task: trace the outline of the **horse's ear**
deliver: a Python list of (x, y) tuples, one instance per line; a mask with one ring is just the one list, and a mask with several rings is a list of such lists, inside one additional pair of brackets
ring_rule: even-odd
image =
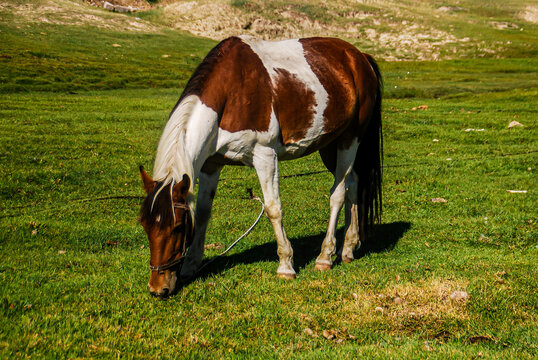
[(188, 175), (184, 173), (182, 181), (174, 185), (174, 193), (178, 196), (183, 196), (184, 199), (187, 195), (190, 188), (190, 179)]
[(143, 186), (146, 193), (148, 194), (153, 190), (155, 186), (155, 182), (145, 171), (143, 166), (140, 166), (139, 168), (141, 177), (143, 182)]

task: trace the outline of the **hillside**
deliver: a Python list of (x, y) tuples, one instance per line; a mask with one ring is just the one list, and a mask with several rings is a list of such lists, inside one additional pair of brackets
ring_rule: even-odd
[(501, 1), (497, 0), (482, 1), (462, 0), (439, 1), (435, 0), (420, 1), (412, 0), (339, 0), (335, 1), (315, 0), (272, 1), (250, 0), (201, 0), (197, 1), (171, 0), (152, 1), (140, 0), (109, 0), (113, 3), (133, 6), (143, 11), (132, 14), (111, 13), (102, 9), (103, 0), (52, 0), (22, 1), (6, 1), (0, 5), (0, 13), (11, 13), (16, 22), (23, 21), (46, 24), (85, 25), (130, 32), (159, 32), (165, 29), (179, 29), (198, 36), (219, 40), (232, 35), (249, 34), (268, 39), (274, 39), (313, 36), (333, 36), (343, 38), (387, 61), (402, 60), (434, 60), (491, 57), (499, 58), (536, 56), (538, 28), (538, 1), (525, 2), (514, 0)]
[(196, 35), (208, 37), (216, 40), (240, 33), (247, 33), (269, 39), (312, 36), (333, 36), (343, 38), (388, 60), (425, 60), (454, 59), (474, 57), (498, 57), (515, 56), (536, 51), (536, 23), (538, 16), (538, 5), (519, 1), (475, 1), (467, 0), (437, 1), (391, 0), (369, 1), (344, 0), (332, 1), (319, 0), (309, 1), (275, 1), (267, 2), (259, 0), (202, 0), (198, 1), (170, 1), (166, 4), (157, 6), (166, 24), (172, 27), (188, 31)]
[[(129, 14), (109, 12), (96, 0), (87, 1), (79, 0), (10, 0), (0, 3), (0, 33), (2, 48), (0, 59), (0, 92), (27, 91), (64, 91), (159, 87), (182, 88), (196, 65), (217, 41), (230, 35), (250, 34), (269, 39), (317, 35), (341, 37), (353, 43), (362, 50), (370, 53), (382, 62), (387, 84), (386, 95), (397, 97), (421, 96), (434, 97), (465, 92), (497, 91), (510, 88), (529, 88), (537, 85), (536, 69), (538, 42), (538, 27), (536, 23), (536, 6), (511, 0), (507, 2), (490, 1), (485, 9), (474, 7), (471, 1), (436, 2), (431, 0), (425, 2), (397, 1), (353, 2), (349, 0), (332, 2), (312, 1), (272, 2), (266, 5), (259, 1), (162, 1), (151, 4), (142, 0), (114, 0), (118, 4), (135, 6), (145, 10)], [(488, 73), (488, 82), (467, 81), (468, 73)], [(423, 60), (443, 60), (443, 71), (451, 76), (439, 77), (435, 75), (441, 65)], [(516, 71), (528, 73), (524, 78), (514, 78), (511, 74)], [(399, 66), (395, 60), (406, 60), (405, 65)], [(422, 83), (420, 91), (415, 85), (418, 80)], [(475, 59), (484, 59), (480, 62), (466, 63)], [(494, 61), (507, 58), (511, 61)]]

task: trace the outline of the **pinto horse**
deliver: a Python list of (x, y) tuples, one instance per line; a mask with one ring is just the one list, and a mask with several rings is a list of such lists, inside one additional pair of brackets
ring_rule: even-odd
[[(150, 241), (150, 271), (149, 290), (152, 295), (165, 297), (175, 291), (177, 280), (194, 276), (202, 261), (206, 231), (221, 169), (226, 164), (251, 166), (256, 170), (262, 189), (266, 214), (273, 227), (277, 242), (279, 261), (277, 275), (287, 279), (294, 278), (296, 274), (292, 265), (292, 249), (283, 226), (279, 190), (278, 161), (299, 158), (318, 150), (324, 163), (335, 178), (330, 193), (330, 216), (328, 229), (315, 265), (318, 270), (330, 270), (335, 252), (335, 235), (338, 215), (344, 203), (346, 212), (345, 238), (341, 255), (344, 262), (352, 262), (354, 249), (365, 239), (366, 228), (379, 220), (381, 209), (381, 172), (382, 150), (381, 105), (381, 75), (375, 60), (344, 41), (332, 38), (310, 38), (268, 42), (249, 37), (230, 37), (213, 48), (195, 71), (171, 113), (159, 143), (152, 178), (140, 166), (140, 172), (147, 195), (141, 208), (141, 220)], [(195, 211), (193, 189), (197, 180), (199, 185)]]

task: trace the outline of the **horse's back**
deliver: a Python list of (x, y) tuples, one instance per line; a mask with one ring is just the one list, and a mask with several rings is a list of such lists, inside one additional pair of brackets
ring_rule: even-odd
[[(368, 108), (375, 97), (376, 78), (367, 58), (352, 45), (342, 40), (333, 38), (311, 38), (276, 41), (265, 41), (249, 37), (232, 37), (221, 42), (204, 60), (212, 68), (203, 77), (205, 88), (200, 87), (197, 91), (203, 103), (218, 112), (219, 128), (229, 134), (233, 134), (248, 130), (261, 133), (276, 132), (267, 138), (280, 142), (282, 154), (294, 157), (314, 151), (337, 138), (345, 132), (353, 137), (360, 132), (361, 123), (365, 121), (358, 116), (361, 101)], [(195, 72), (193, 78), (201, 76)]]

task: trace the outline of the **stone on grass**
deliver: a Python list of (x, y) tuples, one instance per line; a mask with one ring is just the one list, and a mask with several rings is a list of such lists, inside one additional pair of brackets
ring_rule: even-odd
[(519, 122), (514, 120), (515, 121), (510, 122), (507, 128), (510, 129), (514, 127), (523, 127), (524, 125), (520, 123)]

